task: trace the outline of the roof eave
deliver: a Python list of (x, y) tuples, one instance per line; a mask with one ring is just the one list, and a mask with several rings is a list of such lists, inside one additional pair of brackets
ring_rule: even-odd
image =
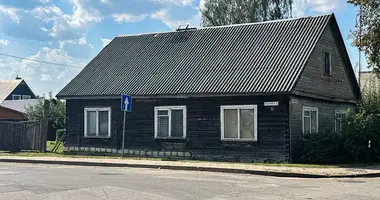
[[(250, 96), (264, 96), (281, 95), (285, 95), (292, 94), (289, 92), (278, 92), (274, 93), (238, 93), (216, 94), (177, 94), (169, 95), (171, 94), (153, 95), (132, 95), (133, 98), (140, 99), (151, 99), (158, 98), (156, 99), (165, 98), (172, 98), (176, 99), (176, 98), (180, 99), (187, 98), (194, 98), (221, 97), (232, 97), (237, 96), (235, 97)], [(122, 95), (104, 95), (100, 96), (57, 96), (58, 99), (69, 100), (74, 100), (85, 99), (89, 100), (94, 99), (120, 99)]]

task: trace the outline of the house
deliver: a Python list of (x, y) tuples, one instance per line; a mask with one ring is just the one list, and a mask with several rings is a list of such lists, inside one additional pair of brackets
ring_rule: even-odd
[(28, 106), (33, 106), (38, 104), (41, 100), (39, 99), (26, 99), (22, 100), (5, 100), (1, 103), (0, 104), (0, 121), (26, 121), (27, 117), (25, 115), (27, 105)]
[(380, 80), (378, 76), (374, 73), (371, 71), (365, 71), (360, 73), (360, 83), (361, 90), (365, 92), (365, 91), (378, 90), (380, 85)]
[(5, 100), (15, 100), (30, 99), (34, 99), (37, 97), (36, 96), (29, 87), (24, 80), (17, 76), (15, 80), (0, 80), (0, 103), (4, 101)]
[(22, 121), (26, 120), (24, 107), (28, 105), (33, 105), (37, 103), (36, 96), (24, 80), (17, 76), (15, 80), (0, 80), (0, 121)]
[(66, 86), (56, 96), (67, 101), (67, 134), (65, 151), (83, 151), (113, 153), (119, 153), (122, 146), (123, 114), (120, 108), (120, 94), (133, 95), (132, 112), (126, 114), (125, 154), (152, 156), (167, 156), (213, 160), (242, 161), (278, 161), (285, 162), (295, 160), (299, 154), (298, 149), (302, 134), (325, 131), (339, 131), (341, 120), (347, 109), (355, 110), (357, 102), (360, 97), (359, 88), (335, 16), (331, 15), (308, 17), (295, 19), (197, 29), (184, 29), (171, 32), (121, 36), (115, 38)]

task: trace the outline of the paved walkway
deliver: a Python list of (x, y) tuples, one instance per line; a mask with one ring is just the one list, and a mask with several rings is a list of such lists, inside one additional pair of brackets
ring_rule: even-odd
[(73, 165), (94, 166), (126, 167), (149, 168), (155, 168), (179, 170), (208, 171), (216, 172), (241, 173), (287, 177), (323, 178), (334, 177), (380, 177), (380, 166), (372, 166), (356, 168), (310, 168), (292, 167), (272, 166), (268, 166), (239, 163), (229, 163), (185, 161), (168, 161), (146, 160), (122, 159), (106, 159), (84, 158), (51, 157), (31, 157), (9, 156), (0, 156), (0, 162), (10, 162), (31, 163), (52, 164)]

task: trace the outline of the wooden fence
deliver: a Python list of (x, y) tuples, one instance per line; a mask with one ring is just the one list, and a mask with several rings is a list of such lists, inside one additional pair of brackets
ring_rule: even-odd
[(46, 137), (44, 137), (40, 122), (32, 122), (26, 121), (28, 122), (0, 122), (0, 150), (7, 151), (16, 151), (27, 150), (44, 151), (46, 148)]

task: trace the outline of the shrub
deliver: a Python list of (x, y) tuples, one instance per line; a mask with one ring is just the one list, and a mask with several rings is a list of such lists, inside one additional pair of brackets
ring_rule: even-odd
[[(362, 91), (362, 100), (358, 107), (358, 113), (349, 112), (343, 124), (343, 129), (341, 134), (333, 133), (320, 133), (303, 136), (301, 148), (301, 156), (299, 159), (300, 162), (311, 163), (321, 163), (325, 164), (330, 163), (344, 163), (367, 162), (380, 162), (380, 88), (371, 85)], [(371, 147), (368, 148), (369, 141), (371, 141)]]
[[(380, 162), (380, 157), (379, 153), (380, 145), (379, 141), (380, 139), (380, 115), (375, 114), (353, 113), (349, 113), (344, 123), (342, 134), (328, 132), (324, 133), (319, 133), (304, 135), (302, 140), (301, 155), (298, 162), (309, 163), (332, 164), (341, 163), (372, 162)], [(368, 149), (368, 142), (371, 141), (371, 147)]]
[[(362, 113), (354, 114), (352, 113), (348, 115), (343, 128), (342, 136), (344, 139), (344, 148), (347, 153), (346, 158), (347, 162), (357, 162), (370, 161), (374, 162), (379, 161), (379, 154), (380, 142), (379, 144), (380, 136), (380, 115), (372, 113), (370, 114)], [(369, 141), (371, 141), (371, 146), (372, 147), (368, 148)]]
[(301, 146), (302, 152), (301, 156), (299, 159), (300, 162), (307, 163), (318, 163), (325, 164), (336, 163), (340, 163), (342, 159), (341, 154), (342, 149), (343, 145), (342, 144), (342, 139), (341, 135), (333, 133), (327, 132), (325, 133), (316, 133), (304, 135), (302, 141), (302, 148)]

